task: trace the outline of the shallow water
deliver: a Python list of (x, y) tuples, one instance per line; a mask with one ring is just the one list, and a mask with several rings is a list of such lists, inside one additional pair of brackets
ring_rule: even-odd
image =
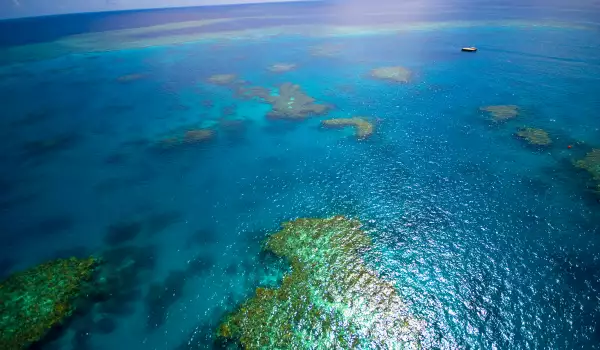
[[(70, 323), (59, 336), (40, 345), (45, 349), (186, 349), (211, 347), (217, 324), (260, 286), (276, 287), (288, 264), (261, 252), (262, 242), (284, 222), (295, 218), (340, 215), (360, 219), (375, 245), (364, 257), (368, 266), (393, 283), (416, 317), (425, 321), (424, 348), (527, 349), (592, 349), (600, 343), (600, 302), (599, 205), (588, 174), (572, 165), (599, 144), (600, 26), (591, 22), (600, 12), (592, 3), (578, 8), (479, 5), (475, 7), (439, 5), (386, 15), (386, 22), (401, 25), (400, 31), (382, 30), (352, 6), (328, 3), (206, 9), (151, 11), (64, 17), (74, 22), (87, 23), (94, 31), (76, 43), (67, 37), (57, 50), (56, 38), (86, 31), (72, 28), (36, 36), (29, 34), (4, 40), (4, 51), (33, 53), (0, 67), (1, 138), (0, 218), (2, 239), (0, 272), (3, 276), (59, 256), (83, 255), (135, 256), (141, 267), (119, 298)], [(214, 85), (207, 80), (213, 75), (231, 73), (250, 86), (263, 86), (273, 91), (284, 82), (293, 82), (318, 101), (334, 107), (326, 114), (292, 121), (265, 117), (272, 107), (258, 99), (241, 99), (233, 85)], [(115, 41), (103, 40), (101, 30), (114, 30), (132, 22), (145, 26), (208, 18), (231, 17), (270, 13), (295, 16), (293, 32), (271, 32), (277, 20), (243, 20), (198, 28), (142, 31), (131, 37), (158, 40), (141, 49), (131, 40), (117, 50), (103, 51)], [(351, 129), (323, 129), (319, 122), (326, 118), (366, 116), (374, 123), (374, 135), (358, 141)], [(402, 65), (413, 72), (408, 84), (371, 79), (371, 68)], [(546, 148), (533, 147), (513, 135), (522, 125), (545, 129), (554, 142)], [(215, 134), (209, 141), (163, 147), (160, 140), (180, 136), (190, 129), (211, 129)], [(501, 124), (491, 121), (479, 108), (488, 105), (518, 105), (519, 117)], [(290, 72), (274, 73), (267, 68), (276, 63), (296, 63)], [(49, 24), (10, 22), (0, 26), (21, 26), (35, 32)], [(325, 33), (315, 29), (317, 25), (362, 25)], [(480, 47), (476, 54), (461, 53), (459, 48), (470, 44)], [(327, 47), (329, 55), (314, 55), (315, 49)], [(196, 34), (184, 41), (171, 35)], [(254, 34), (220, 32), (243, 29)], [(208, 31), (216, 34), (206, 40), (200, 35)]]

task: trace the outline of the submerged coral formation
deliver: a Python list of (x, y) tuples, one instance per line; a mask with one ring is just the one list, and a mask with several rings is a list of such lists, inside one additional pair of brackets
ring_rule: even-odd
[(235, 312), (227, 316), (218, 329), (219, 337), (239, 340), (246, 349), (278, 348), (283, 349), (332, 348), (397, 348), (408, 349), (419, 348), (419, 341), (423, 328), (423, 323), (410, 316), (405, 305), (390, 282), (383, 280), (367, 267), (361, 257), (361, 252), (371, 247), (372, 243), (369, 236), (361, 229), (361, 222), (340, 216), (323, 219), (299, 219), (283, 224), (283, 229), (269, 238), (266, 243), (266, 249), (290, 261), (292, 266), (291, 272), (284, 277), (278, 289), (257, 288), (255, 296), (247, 301)]
[(355, 134), (358, 139), (365, 139), (371, 136), (374, 130), (374, 126), (367, 118), (361, 117), (354, 117), (352, 118), (337, 118), (325, 120), (321, 121), (321, 125), (327, 128), (332, 128), (355, 127)]
[(274, 73), (282, 73), (287, 72), (293, 70), (297, 67), (297, 65), (292, 63), (279, 63), (269, 66), (268, 70)]
[(121, 76), (117, 78), (117, 81), (121, 83), (126, 83), (142, 79), (146, 77), (147, 75), (148, 74), (138, 73), (136, 74), (132, 74)]
[(372, 78), (402, 83), (408, 83), (412, 75), (411, 71), (406, 68), (399, 66), (392, 66), (388, 67), (382, 67), (373, 69), (370, 71), (370, 75)]
[(549, 136), (549, 135), (545, 130), (527, 127), (519, 129), (516, 134), (518, 137), (523, 139), (532, 145), (539, 146), (546, 146), (551, 145), (552, 141)]
[(341, 51), (342, 47), (343, 46), (339, 44), (335, 44), (327, 43), (328, 44), (317, 45), (310, 47), (310, 54), (311, 56), (322, 57), (332, 57), (338, 55)]
[(205, 142), (214, 138), (215, 132), (210, 129), (190, 129), (180, 134), (162, 139), (160, 142), (160, 146), (163, 148), (170, 148), (184, 145), (195, 144)]
[(596, 191), (600, 193), (600, 149), (594, 149), (586, 154), (584, 158), (575, 162), (575, 166), (582, 169), (586, 170), (596, 182), (598, 182), (597, 186)]
[(493, 121), (497, 122), (501, 122), (512, 119), (518, 116), (519, 111), (519, 107), (515, 105), (492, 105), (490, 106), (481, 107), (480, 110), (488, 113), (491, 117)]
[(208, 82), (219, 85), (227, 85), (232, 83), (236, 81), (237, 77), (235, 74), (215, 74), (217, 75), (213, 75), (208, 78)]
[(21, 272), (14, 274), (0, 284), (0, 341), (3, 349), (9, 350), (26, 349), (32, 344), (40, 340), (55, 326), (60, 324), (74, 312), (74, 302), (81, 296), (84, 284), (91, 278), (98, 262), (93, 258), (81, 259), (74, 258), (53, 260)]

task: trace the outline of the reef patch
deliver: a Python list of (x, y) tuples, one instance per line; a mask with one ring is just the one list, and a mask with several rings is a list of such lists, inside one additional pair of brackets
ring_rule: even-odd
[(270, 236), (266, 241), (265, 249), (291, 262), (291, 272), (285, 275), (279, 288), (257, 288), (255, 296), (243, 303), (239, 309), (227, 316), (219, 327), (217, 333), (221, 338), (238, 340), (245, 349), (280, 348), (386, 348), (419, 349), (423, 326), (422, 322), (411, 316), (392, 283), (381, 278), (364, 264), (361, 253), (371, 248), (372, 242), (369, 236), (361, 229), (361, 222), (340, 216), (323, 219), (316, 218), (300, 219), (284, 223), (282, 230)]

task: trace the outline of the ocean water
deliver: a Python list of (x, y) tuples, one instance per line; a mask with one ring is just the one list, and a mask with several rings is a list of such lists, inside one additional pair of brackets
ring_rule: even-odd
[[(261, 252), (264, 239), (294, 218), (342, 215), (361, 220), (375, 244), (364, 258), (369, 267), (393, 283), (416, 317), (426, 322), (423, 347), (427, 349), (595, 349), (600, 343), (600, 208), (593, 178), (573, 164), (600, 145), (600, 9), (597, 4), (436, 3), (416, 5), (327, 3), (242, 6), (76, 15), (0, 22), (0, 106), (0, 170), (0, 273), (3, 277), (56, 257), (98, 255), (110, 262), (136, 261), (135, 273), (120, 285), (119, 291), (84, 315), (77, 315), (56, 334), (36, 346), (43, 349), (197, 349), (214, 347), (217, 324), (261, 286), (276, 287), (289, 268), (287, 263)], [(290, 121), (267, 117), (272, 106), (259, 99), (242, 98), (236, 91), (240, 86), (262, 86), (274, 93), (285, 82), (295, 83), (317, 101), (332, 106), (327, 113)], [(351, 128), (323, 129), (322, 119), (364, 116), (374, 124), (373, 135), (359, 141)], [(546, 130), (553, 142), (547, 147), (535, 147), (514, 136), (524, 126)], [(406, 83), (373, 79), (371, 69), (401, 65), (412, 72)], [(505, 122), (493, 122), (480, 108), (491, 105), (517, 105), (520, 115)], [(211, 140), (165, 146), (164, 140), (192, 130), (212, 130)], [(209, 82), (215, 74), (236, 74), (236, 82), (222, 85)], [(290, 72), (274, 73), (268, 67), (278, 63), (296, 64)], [(179, 26), (172, 24), (220, 18), (230, 21)], [(478, 53), (462, 53), (461, 46), (478, 46)]]

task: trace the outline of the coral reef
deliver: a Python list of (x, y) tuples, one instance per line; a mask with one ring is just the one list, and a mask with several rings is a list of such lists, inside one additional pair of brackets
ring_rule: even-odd
[(359, 221), (337, 216), (324, 219), (299, 219), (283, 224), (283, 229), (269, 237), (266, 243), (266, 249), (291, 262), (291, 272), (285, 275), (278, 289), (257, 288), (255, 296), (243, 303), (239, 309), (226, 317), (217, 330), (219, 337), (239, 340), (245, 349), (282, 348), (300, 349), (305, 348), (395, 348), (410, 349), (419, 348), (423, 326), (422, 322), (411, 317), (392, 284), (382, 279), (366, 266), (360, 255), (372, 245), (370, 238), (362, 229)]
[(237, 78), (237, 75), (233, 74), (215, 74), (217, 75), (213, 75), (208, 78), (208, 82), (213, 84), (220, 85), (227, 85), (231, 84), (235, 82)]
[(240, 98), (251, 99), (255, 98), (264, 100), (268, 98), (271, 94), (270, 90), (264, 87), (258, 86), (238, 86), (236, 90), (236, 96)]
[(342, 45), (338, 44), (334, 44), (328, 43), (327, 44), (317, 45), (310, 47), (309, 51), (311, 56), (320, 57), (333, 57), (339, 55), (342, 49)]
[(82, 294), (84, 284), (91, 279), (98, 262), (93, 258), (80, 259), (74, 258), (53, 260), (21, 272), (16, 273), (0, 283), (0, 341), (2, 348), (7, 350), (18, 349), (24, 349), (45, 337), (51, 329), (65, 321), (75, 311), (75, 302)]
[(123, 83), (127, 83), (139, 80), (144, 78), (148, 75), (146, 74), (141, 73), (138, 73), (134, 74), (130, 74), (118, 77), (117, 80), (118, 82)]
[(491, 106), (485, 106), (480, 108), (481, 111), (488, 113), (493, 121), (498, 122), (503, 122), (514, 118), (518, 116), (519, 111), (519, 107), (515, 105), (493, 105)]
[(370, 71), (370, 75), (372, 78), (402, 83), (408, 83), (412, 75), (411, 71), (406, 68), (399, 66), (392, 66), (388, 67), (382, 67), (373, 69)]
[(273, 118), (291, 119), (304, 118), (313, 115), (318, 115), (326, 113), (330, 107), (326, 105), (315, 103), (315, 99), (304, 93), (299, 85), (288, 83), (284, 83), (279, 88), (279, 94), (276, 96), (270, 96), (265, 100), (272, 105), (272, 109), (266, 116)]
[(323, 114), (327, 112), (331, 107), (327, 105), (315, 103), (315, 99), (306, 94), (299, 85), (289, 83), (285, 83), (280, 86), (276, 95), (271, 94), (267, 88), (257, 87), (242, 88), (238, 89), (238, 94), (243, 97), (254, 98), (259, 98), (273, 106), (267, 117), (275, 119), (303, 119), (310, 116)]
[(268, 67), (268, 71), (275, 73), (282, 73), (287, 72), (293, 70), (297, 67), (297, 65), (293, 63), (277, 63)]
[(160, 148), (167, 149), (184, 145), (196, 144), (208, 141), (214, 138), (215, 132), (210, 129), (189, 129), (179, 135), (171, 136), (163, 139), (159, 142)]
[(574, 163), (576, 167), (586, 170), (590, 175), (594, 181), (598, 183), (596, 187), (595, 192), (600, 193), (600, 149), (594, 149), (587, 154), (583, 159), (579, 160)]
[(516, 136), (523, 139), (532, 145), (539, 146), (549, 146), (552, 142), (548, 134), (545, 130), (527, 127), (518, 129)]
[(322, 126), (328, 128), (335, 128), (354, 127), (356, 136), (360, 141), (369, 137), (373, 134), (374, 128), (373, 124), (366, 118), (362, 117), (354, 117), (352, 118), (338, 118), (323, 120), (321, 123)]

